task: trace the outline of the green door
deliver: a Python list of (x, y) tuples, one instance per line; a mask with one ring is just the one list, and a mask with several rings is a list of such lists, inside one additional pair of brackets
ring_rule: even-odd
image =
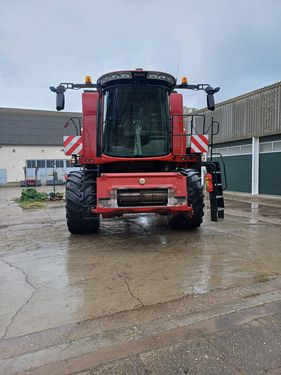
[(273, 152), (269, 153), (261, 153), (260, 156), (259, 182), (259, 193), (264, 194), (281, 195), (281, 152)]
[[(235, 156), (224, 156), (223, 159), (225, 164), (227, 180), (227, 190), (230, 191), (244, 192), (251, 193), (251, 183), (252, 163), (252, 159), (251, 155), (237, 155)], [(220, 161), (217, 157), (215, 160)], [(223, 169), (221, 165), (222, 173)], [(224, 182), (224, 177), (223, 180)]]

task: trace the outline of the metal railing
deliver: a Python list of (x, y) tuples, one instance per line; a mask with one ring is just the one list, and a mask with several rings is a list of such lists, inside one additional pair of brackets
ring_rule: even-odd
[[(212, 161), (213, 154), (212, 150), (213, 146), (213, 142), (214, 136), (218, 134), (220, 130), (220, 124), (212, 116), (210, 125), (206, 125), (206, 119), (205, 115), (201, 114), (194, 114), (196, 115), (188, 114), (174, 114), (170, 116), (171, 126), (171, 133), (172, 137), (177, 136), (186, 138), (198, 134), (196, 135), (202, 134), (209, 135), (210, 157)], [(184, 128), (186, 129), (186, 133), (182, 134), (183, 133), (174, 133), (174, 119), (177, 117), (182, 117), (184, 122), (185, 117), (191, 121), (185, 125), (184, 123)], [(196, 122), (199, 118), (200, 122)]]

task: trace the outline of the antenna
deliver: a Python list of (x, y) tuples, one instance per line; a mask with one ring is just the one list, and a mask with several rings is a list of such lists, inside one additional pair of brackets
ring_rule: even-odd
[(182, 46), (180, 49), (178, 63), (176, 77), (176, 81), (177, 83), (179, 70), (181, 60), (182, 48)]

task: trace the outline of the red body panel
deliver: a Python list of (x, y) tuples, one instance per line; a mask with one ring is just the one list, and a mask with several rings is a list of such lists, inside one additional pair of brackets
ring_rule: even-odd
[(83, 123), (82, 133), (83, 147), (83, 159), (89, 158), (91, 159), (95, 158), (96, 154), (96, 139), (97, 117), (97, 109), (99, 93), (95, 92), (84, 92), (82, 95), (82, 101)]
[[(164, 173), (105, 173), (101, 175), (101, 177), (97, 178), (97, 198), (106, 198), (110, 197), (110, 191), (113, 189), (128, 189), (126, 188), (135, 189), (142, 189), (165, 188), (170, 188), (174, 190), (174, 195), (182, 197), (186, 195), (186, 178), (182, 174), (175, 172), (166, 172)], [(144, 184), (139, 183), (140, 179), (146, 179)]]
[(92, 212), (95, 214), (102, 214), (103, 217), (111, 217), (118, 216), (118, 214), (129, 213), (151, 213), (168, 214), (184, 212), (189, 212), (191, 217), (193, 212), (192, 208), (187, 206), (188, 205), (184, 205), (180, 206), (166, 206), (168, 207), (161, 206), (139, 207), (128, 207), (112, 208), (108, 208), (97, 206), (96, 210), (93, 207)]
[(173, 122), (171, 125), (172, 133), (172, 141), (173, 155), (186, 155), (186, 138), (184, 135), (183, 116), (183, 99), (182, 94), (175, 93), (171, 93), (170, 98), (170, 115), (172, 116)]
[(186, 212), (192, 212), (192, 208), (188, 206), (186, 202), (178, 205), (156, 206), (113, 207), (105, 207), (98, 203), (100, 199), (112, 199), (116, 193), (117, 190), (126, 189), (134, 190), (141, 189), (169, 189), (169, 194), (171, 194), (172, 198), (177, 197), (187, 198), (186, 179), (182, 174), (175, 172), (167, 172), (165, 173), (105, 173), (100, 176), (102, 177), (97, 178), (97, 204), (96, 209), (91, 209), (95, 213), (100, 213), (109, 216), (111, 212), (113, 217), (117, 213), (124, 213), (128, 212), (132, 213), (141, 212), (149, 212), (168, 213), (185, 211)]

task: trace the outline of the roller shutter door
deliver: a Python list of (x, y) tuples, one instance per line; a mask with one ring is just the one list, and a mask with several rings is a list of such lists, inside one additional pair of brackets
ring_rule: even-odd
[(251, 155), (242, 155), (240, 156), (225, 156), (224, 159), (226, 170), (227, 180), (228, 186), (227, 190), (230, 191), (244, 192), (251, 193), (251, 180), (252, 162)]
[(271, 153), (261, 153), (260, 156), (259, 184), (259, 190), (260, 194), (264, 194), (281, 195), (281, 152), (273, 152)]
[[(252, 167), (252, 149), (251, 140), (246, 140), (242, 142), (235, 142), (216, 145), (214, 147), (214, 152), (220, 153), (223, 157), (226, 169), (227, 181), (228, 185), (227, 190), (230, 191), (242, 192), (251, 193)], [(215, 158), (218, 162), (220, 159)]]

